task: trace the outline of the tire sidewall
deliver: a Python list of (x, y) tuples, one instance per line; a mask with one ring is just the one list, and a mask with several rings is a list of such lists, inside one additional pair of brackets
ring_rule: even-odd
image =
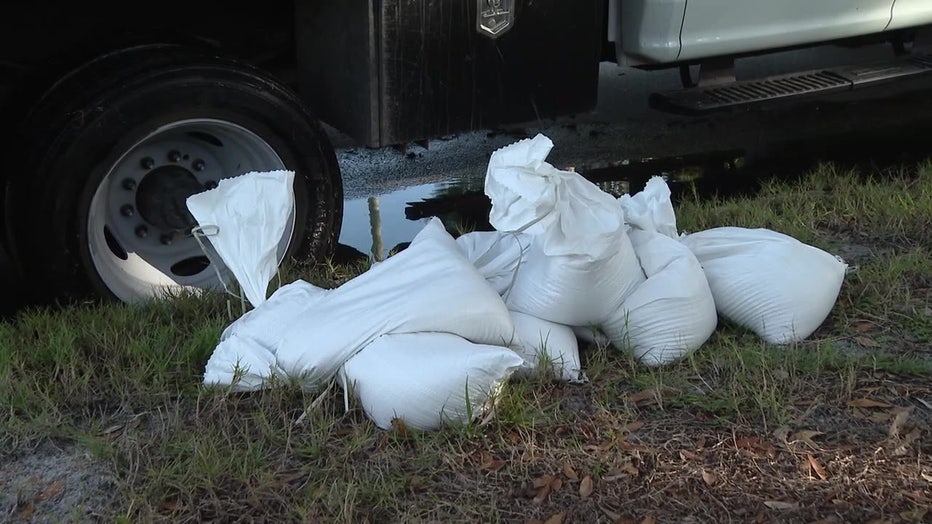
[[(131, 147), (162, 126), (188, 119), (213, 119), (232, 123), (247, 129), (268, 143), (289, 170), (295, 171), (295, 233), (287, 254), (302, 260), (319, 258), (338, 233), (342, 198), (334, 154), (320, 128), (303, 107), (288, 91), (254, 74), (223, 66), (191, 64), (140, 75), (129, 82), (122, 82), (92, 97), (79, 109), (69, 111), (49, 145), (29, 186), (38, 198), (31, 213), (45, 241), (28, 243), (52, 276), (60, 276), (54, 293), (78, 296), (91, 292), (113, 296), (95, 267), (88, 244), (88, 215), (94, 195), (112, 167)], [(82, 282), (90, 283), (90, 289), (82, 289)]]

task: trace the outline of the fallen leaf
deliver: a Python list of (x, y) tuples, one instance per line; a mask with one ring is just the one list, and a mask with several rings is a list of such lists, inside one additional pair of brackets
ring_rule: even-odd
[(920, 437), (920, 432), (919, 428), (915, 428), (907, 434), (902, 440), (899, 446), (894, 450), (894, 454), (899, 456), (904, 455), (908, 452), (908, 447)]
[(35, 511), (35, 507), (32, 502), (28, 502), (22, 507), (17, 510), (17, 514), (19, 518), (25, 521), (30, 521)]
[(175, 512), (183, 510), (184, 508), (183, 504), (176, 500), (166, 500), (161, 503), (161, 508), (166, 511)]
[(797, 432), (790, 436), (789, 443), (802, 442), (816, 450), (820, 450), (821, 448), (815, 444), (812, 440), (813, 437), (824, 434), (822, 432), (811, 430), (802, 430)]
[(489, 453), (485, 452), (482, 455), (482, 461), (480, 465), (480, 469), (488, 471), (497, 472), (504, 468), (506, 464), (504, 461), (497, 459)]
[(859, 333), (864, 333), (872, 331), (876, 328), (876, 324), (872, 322), (868, 321), (859, 321), (854, 324), (854, 330)]
[(706, 470), (703, 470), (701, 475), (704, 482), (709, 486), (714, 485), (717, 479), (715, 474)]
[(825, 469), (815, 457), (811, 454), (807, 454), (807, 459), (809, 464), (816, 473), (819, 478), (823, 480), (827, 480), (828, 475)]
[(623, 427), (623, 432), (630, 434), (640, 429), (645, 425), (645, 421), (634, 421), (627, 424)]
[(701, 450), (705, 447), (706, 441), (705, 437), (699, 437), (696, 442), (695, 447), (697, 450)]
[(745, 438), (735, 439), (735, 446), (742, 449), (753, 450), (757, 449), (760, 445), (760, 440), (756, 437), (743, 437)]
[(599, 508), (608, 519), (614, 523), (620, 522), (623, 517), (622, 515), (611, 510), (601, 505), (598, 505)]
[(563, 511), (552, 516), (546, 520), (544, 524), (562, 524), (566, 516), (566, 511)]
[(929, 510), (925, 508), (917, 509), (900, 513), (899, 516), (903, 519), (910, 522), (923, 522)]
[(525, 524), (545, 524), (544, 521), (538, 519), (530, 518), (532, 519), (527, 519), (525, 522)]
[(65, 484), (63, 480), (58, 480), (46, 486), (37, 496), (37, 500), (42, 501), (49, 500), (54, 498), (63, 493), (65, 488)]
[(847, 403), (848, 407), (867, 408), (889, 408), (893, 406), (888, 403), (880, 401), (870, 399), (866, 398), (861, 398), (852, 400)]
[(779, 510), (790, 510), (799, 508), (799, 504), (796, 502), (792, 502), (778, 501), (773, 500), (769, 501), (765, 501), (764, 504), (768, 507), (772, 509)]
[(618, 444), (620, 449), (624, 451), (649, 451), (649, 448), (641, 445), (633, 444), (625, 440), (621, 440)]
[(544, 475), (533, 480), (532, 485), (533, 487), (538, 489), (543, 487), (548, 486), (552, 483), (555, 477), (548, 475)]
[(642, 405), (655, 404), (658, 402), (657, 397), (658, 394), (656, 390), (652, 389), (647, 389), (625, 396), (627, 401), (635, 405)]
[(906, 408), (896, 408), (891, 412), (895, 413), (894, 419), (889, 429), (889, 437), (894, 438), (898, 437), (901, 428), (908, 419), (914, 409), (914, 406), (910, 406)]
[(576, 472), (569, 463), (564, 463), (563, 468), (563, 473), (568, 479), (573, 480), (578, 480), (578, 476)]
[(857, 336), (853, 338), (855, 342), (862, 347), (873, 348), (879, 347), (880, 344), (873, 340), (865, 336)]
[(687, 450), (681, 450), (679, 451), (680, 457), (684, 460), (694, 460), (698, 458), (697, 454), (691, 451)]
[(593, 490), (593, 482), (591, 476), (585, 476), (581, 482), (579, 488), (579, 493), (580, 497), (584, 500), (588, 498), (592, 494)]
[(865, 524), (892, 524), (892, 521), (884, 519), (873, 519), (866, 521)]
[(646, 517), (639, 523), (642, 524), (656, 524), (656, 519), (652, 517)]
[(533, 502), (538, 505), (543, 503), (549, 496), (551, 492), (551, 489), (549, 485), (544, 485), (539, 491), (533, 498)]
[(553, 491), (557, 491), (561, 489), (563, 485), (563, 480), (557, 477), (550, 484), (550, 486)]

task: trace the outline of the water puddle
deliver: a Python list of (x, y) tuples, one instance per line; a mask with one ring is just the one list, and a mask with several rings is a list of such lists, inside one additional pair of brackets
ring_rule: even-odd
[(364, 256), (375, 259), (383, 259), (391, 252), (409, 243), (433, 215), (439, 217), (451, 232), (488, 228), (488, 212), (491, 205), (482, 190), (483, 177), (470, 178), (459, 178), (447, 181), (411, 186), (372, 196), (347, 200), (344, 204), (344, 218), (340, 236), (342, 259)]
[[(876, 136), (849, 134), (847, 139), (834, 141), (830, 144), (805, 141), (771, 144), (766, 151), (729, 150), (663, 158), (642, 158), (603, 163), (601, 167), (579, 172), (613, 196), (640, 191), (651, 176), (663, 176), (670, 186), (674, 203), (685, 194), (702, 197), (724, 197), (755, 194), (763, 181), (772, 177), (791, 180), (809, 171), (822, 161), (832, 161), (842, 168), (857, 168), (866, 173), (896, 166), (913, 165), (932, 154), (927, 143), (916, 134), (893, 136), (881, 141)], [(346, 200), (337, 262), (347, 262), (356, 257), (383, 258), (413, 239), (431, 216), (439, 216), (451, 233), (489, 229), (488, 216), (491, 204), (483, 192), (483, 176), (477, 174), (439, 182), (414, 185), (369, 196)]]
[[(371, 196), (349, 199), (345, 203), (338, 262), (346, 262), (355, 257), (384, 258), (413, 239), (430, 218), (435, 216), (441, 219), (451, 233), (455, 234), (465, 231), (491, 229), (488, 219), (491, 203), (483, 191), (483, 177), (475, 176), (406, 187)], [(708, 188), (721, 194), (724, 187), (731, 193), (743, 190), (752, 192), (754, 177), (743, 177), (745, 184), (733, 179), (726, 184), (721, 182), (722, 173), (733, 174), (740, 169), (743, 159), (740, 150), (674, 158), (653, 158), (619, 161), (610, 166), (591, 170), (582, 174), (597, 184), (603, 190), (615, 196), (640, 190), (650, 177), (658, 175), (665, 177), (675, 193), (698, 180), (719, 180), (718, 186)]]

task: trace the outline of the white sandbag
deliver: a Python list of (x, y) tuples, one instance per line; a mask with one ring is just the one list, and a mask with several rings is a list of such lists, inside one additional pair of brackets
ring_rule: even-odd
[(465, 255), (498, 293), (503, 296), (507, 294), (515, 280), (516, 274), (531, 244), (531, 237), (525, 234), (517, 233), (507, 233), (496, 231), (476, 231), (461, 235), (456, 240)]
[(565, 325), (585, 325), (596, 322), (618, 307), (625, 296), (645, 279), (624, 231), (624, 214), (616, 200), (577, 173), (560, 171), (544, 161), (553, 144), (547, 137), (538, 134), (534, 139), (523, 140), (496, 151), (490, 160), (485, 181), (485, 191), (492, 201), (490, 221), (497, 230), (529, 233), (533, 241), (506, 300), (510, 309)]
[(614, 198), (577, 173), (558, 170), (544, 160), (554, 145), (552, 141), (541, 133), (531, 139), (525, 139), (495, 151), (491, 156), (487, 170), (484, 189), (491, 202), (490, 223), (497, 231), (512, 232), (525, 232), (537, 237), (539, 249), (548, 256), (574, 255), (587, 257), (592, 260), (613, 256), (617, 233), (624, 225), (624, 215)]
[(753, 331), (769, 343), (782, 344), (804, 339), (814, 332), (828, 316), (838, 296), (847, 266), (840, 258), (781, 233), (766, 229), (750, 229), (734, 227), (721, 227), (686, 235), (681, 240), (697, 257), (705, 272), (718, 310), (721, 315)]
[(700, 347), (713, 333), (717, 324), (717, 315), (712, 294), (702, 268), (690, 250), (676, 240), (659, 233), (632, 229), (629, 235), (647, 279), (625, 299), (621, 307), (602, 323), (602, 328), (617, 348), (631, 351), (640, 362), (649, 365), (662, 365), (682, 358)]
[(510, 315), (501, 298), (465, 257), (437, 218), (430, 221), (406, 249), (336, 289), (320, 293), (306, 289), (301, 293), (283, 288), (278, 292), (303, 294), (306, 300), (276, 300), (276, 295), (249, 313), (242, 326), (227, 330), (242, 344), (236, 354), (272, 352), (279, 368), (287, 377), (300, 379), (307, 389), (314, 389), (325, 383), (348, 358), (382, 334), (430, 331), (452, 333), (477, 343), (505, 345), (512, 335), (513, 329)]
[(255, 307), (266, 300), (267, 287), (284, 255), (284, 250), (279, 250), (279, 244), (289, 231), (289, 220), (293, 220), (294, 202), (293, 171), (272, 171), (268, 172), (251, 172), (232, 178), (220, 179), (217, 188), (190, 196), (186, 201), (187, 207), (205, 234), (210, 227), (215, 227), (217, 231), (206, 235), (217, 253), (236, 278), (250, 303)]
[(203, 381), (206, 386), (229, 386), (236, 391), (254, 391), (262, 389), (267, 386), (272, 377), (284, 377), (285, 373), (277, 365), (275, 354), (267, 348), (249, 341), (244, 342), (235, 336), (226, 340), (221, 340), (207, 362)]
[(675, 213), (672, 205), (670, 189), (662, 177), (656, 176), (649, 179), (644, 189), (633, 195), (626, 194), (619, 197), (618, 201), (625, 213), (625, 222), (632, 228), (659, 233), (672, 238), (677, 238), (678, 234)]
[(594, 261), (582, 256), (548, 256), (541, 251), (536, 243), (532, 244), (526, 259), (518, 273), (511, 291), (505, 299), (509, 309), (564, 325), (588, 325), (600, 322), (605, 316), (618, 308), (622, 302), (645, 278), (637, 262), (637, 258), (626, 234), (619, 231), (617, 255)]
[(393, 419), (402, 419), (407, 427), (419, 430), (434, 430), (447, 423), (464, 424), (484, 414), (490, 407), (496, 393), (509, 375), (523, 363), (521, 357), (507, 348), (472, 343), (455, 335), (440, 333), (412, 333), (408, 334), (391, 334), (380, 336), (347, 361), (338, 375), (338, 379), (359, 401), (369, 418), (380, 428), (387, 429), (391, 427)]
[(283, 328), (301, 321), (304, 309), (323, 297), (328, 291), (299, 280), (279, 288), (261, 307), (247, 312), (228, 326), (221, 335), (220, 342), (207, 362), (204, 375), (204, 384), (219, 386), (232, 386), (234, 390), (247, 391), (262, 389), (271, 377), (285, 378), (285, 373), (279, 368), (274, 350)]
[(571, 327), (551, 322), (518, 312), (511, 312), (516, 335), (508, 346), (524, 359), (525, 363), (516, 373), (517, 376), (527, 377), (536, 375), (542, 367), (553, 372), (554, 379), (576, 383), (588, 381), (581, 369), (578, 346), (578, 342)]

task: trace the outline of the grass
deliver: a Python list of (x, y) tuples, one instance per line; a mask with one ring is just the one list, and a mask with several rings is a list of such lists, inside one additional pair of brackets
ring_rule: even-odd
[[(650, 369), (612, 348), (587, 347), (582, 354), (588, 385), (555, 384), (542, 376), (512, 383), (502, 392), (492, 421), (422, 434), (400, 426), (389, 432), (376, 429), (352, 403), (348, 412), (338, 387), (298, 426), (295, 422), (316, 397), (290, 385), (250, 394), (205, 389), (199, 384), (205, 363), (230, 317), (225, 296), (181, 297), (144, 306), (111, 305), (28, 310), (0, 325), (0, 452), (11, 462), (40, 452), (46, 444), (89, 451), (116, 481), (103, 519), (127, 522), (186, 521), (414, 522), (419, 521), (513, 522), (546, 521), (661, 522), (691, 516), (701, 521), (772, 520), (841, 522), (875, 517), (895, 521), (922, 521), (932, 478), (928, 442), (932, 399), (932, 262), (932, 165), (895, 173), (855, 173), (826, 165), (796, 182), (767, 182), (757, 196), (726, 200), (681, 196), (677, 208), (680, 229), (692, 231), (723, 225), (773, 228), (834, 252), (850, 252), (851, 271), (831, 316), (811, 339), (788, 347), (768, 346), (746, 330), (724, 323), (705, 346), (681, 363)], [(301, 277), (331, 288), (366, 268), (329, 266), (312, 275), (291, 268), (283, 281)], [(17, 485), (21, 491), (9, 515), (24, 518), (50, 498)]]

